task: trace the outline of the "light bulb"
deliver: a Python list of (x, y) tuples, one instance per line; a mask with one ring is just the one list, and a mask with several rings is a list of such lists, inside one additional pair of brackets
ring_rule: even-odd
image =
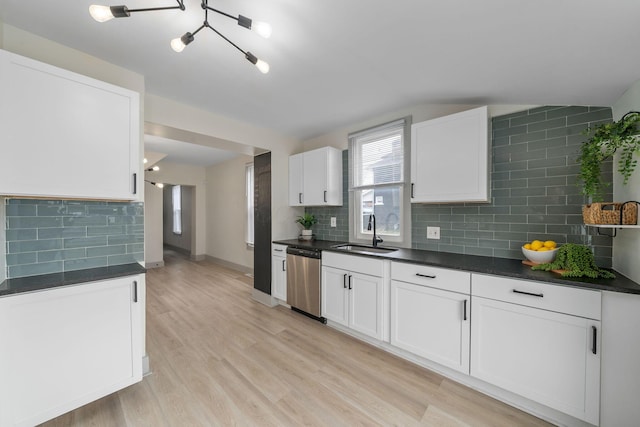
[(143, 161), (144, 165), (145, 164), (148, 162), (147, 158), (144, 158)]
[(153, 166), (152, 169), (154, 171), (158, 171), (160, 170), (159, 166)]
[(93, 19), (99, 22), (105, 22), (114, 18), (114, 16), (109, 6), (99, 5), (91, 5), (89, 8), (89, 12)]
[(164, 188), (164, 184), (162, 183), (156, 183), (156, 186), (159, 188)]
[(255, 65), (261, 72), (265, 74), (269, 72), (270, 68), (269, 64), (266, 62), (259, 59), (258, 59)]
[(172, 40), (171, 41), (171, 48), (176, 52), (182, 52), (186, 46), (187, 45), (183, 43), (180, 37), (179, 37)]
[(269, 38), (270, 37), (272, 33), (272, 29), (271, 25), (265, 22), (257, 21), (251, 23), (251, 29), (261, 36), (265, 38)]

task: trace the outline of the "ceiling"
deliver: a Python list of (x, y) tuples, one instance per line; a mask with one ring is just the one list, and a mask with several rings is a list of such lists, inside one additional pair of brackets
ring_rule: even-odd
[[(145, 157), (149, 157), (146, 153), (148, 152), (164, 154), (162, 160), (174, 163), (188, 164), (196, 166), (206, 167), (235, 158), (238, 154), (234, 152), (175, 140), (146, 134), (144, 138), (144, 143)], [(154, 161), (147, 166), (151, 166), (157, 162)]]
[[(427, 1), (405, 0), (386, 1), (372, 0), (210, 0), (210, 5), (233, 15), (241, 14), (272, 23), (273, 34), (268, 41), (236, 25), (235, 21), (215, 15), (208, 20), (232, 41), (270, 64), (271, 72), (263, 75), (237, 51), (214, 33), (204, 29), (180, 55), (170, 50), (170, 40), (198, 27), (204, 19), (198, 0), (185, 0), (186, 11), (172, 10), (141, 13), (99, 24), (88, 15), (88, 5), (101, 0), (50, 0), (44, 1), (0, 0), (0, 21), (85, 52), (144, 75), (147, 92), (183, 102), (218, 114), (267, 128), (298, 139), (306, 139), (389, 112), (420, 104), (544, 104), (612, 105), (632, 83), (640, 78), (640, 56), (636, 50), (640, 39), (640, 1), (636, 0), (435, 0)], [(174, 0), (104, 0), (106, 5), (126, 4), (130, 9), (174, 5)]]

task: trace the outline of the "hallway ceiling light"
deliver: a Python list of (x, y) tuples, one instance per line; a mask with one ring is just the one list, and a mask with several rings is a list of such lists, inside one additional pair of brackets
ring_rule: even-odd
[(145, 169), (147, 170), (145, 171), (152, 172), (158, 171), (160, 170), (159, 166), (154, 166), (150, 168)]
[[(252, 30), (264, 38), (269, 38), (272, 32), (272, 28), (268, 23), (257, 21), (255, 22), (251, 19), (242, 15), (234, 16), (209, 6), (209, 0), (201, 0), (201, 7), (204, 11), (204, 20), (202, 25), (192, 32), (187, 32), (180, 37), (171, 40), (170, 46), (176, 52), (182, 52), (186, 46), (193, 42), (196, 34), (206, 27), (210, 29), (227, 42), (242, 53), (248, 61), (255, 65), (262, 73), (268, 73), (270, 68), (268, 63), (258, 58), (252, 53), (241, 48), (221, 33), (209, 23), (208, 16), (209, 10), (226, 17), (237, 21), (238, 25), (247, 29)], [(179, 6), (139, 9), (129, 9), (125, 6), (111, 6), (91, 5), (89, 11), (92, 17), (99, 22), (105, 22), (114, 18), (129, 17), (131, 12), (149, 11), (173, 9), (178, 9), (185, 10), (184, 0), (176, 0)]]
[(164, 184), (162, 183), (158, 183), (147, 180), (144, 181), (147, 182), (159, 188), (164, 188)]

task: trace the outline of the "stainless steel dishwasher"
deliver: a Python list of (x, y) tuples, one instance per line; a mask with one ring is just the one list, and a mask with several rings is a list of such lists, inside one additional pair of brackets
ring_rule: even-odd
[(287, 247), (287, 302), (292, 309), (324, 323), (326, 323), (326, 319), (321, 316), (321, 251), (312, 249), (302, 249)]

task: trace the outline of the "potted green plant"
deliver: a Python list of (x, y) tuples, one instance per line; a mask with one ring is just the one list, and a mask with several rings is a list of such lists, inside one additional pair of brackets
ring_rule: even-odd
[(580, 163), (579, 181), (581, 181), (583, 194), (590, 197), (591, 201), (601, 201), (603, 188), (611, 184), (607, 182), (603, 182), (601, 174), (601, 166), (604, 161), (611, 159), (616, 152), (620, 153), (617, 170), (623, 176), (623, 183), (627, 184), (637, 165), (637, 159), (633, 156), (640, 153), (640, 112), (633, 111), (626, 114), (618, 121), (599, 125), (593, 128), (587, 129), (586, 134), (591, 137), (582, 144), (580, 157), (576, 160)]
[(556, 258), (553, 262), (549, 263), (539, 264), (532, 267), (532, 270), (537, 270), (550, 271), (552, 270), (560, 272), (563, 277), (582, 277), (612, 279), (616, 277), (614, 274), (606, 270), (601, 269), (596, 266), (593, 253), (590, 248), (584, 245), (568, 243), (561, 246), (558, 250)]
[(304, 212), (305, 213), (297, 218), (296, 222), (302, 225), (303, 229), (301, 233), (301, 238), (305, 240), (311, 240), (312, 236), (312, 232), (311, 227), (318, 222), (317, 218), (313, 214)]

